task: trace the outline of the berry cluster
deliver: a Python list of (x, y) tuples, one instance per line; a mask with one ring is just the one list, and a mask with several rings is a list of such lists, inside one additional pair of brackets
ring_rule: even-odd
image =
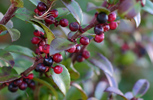
[(30, 74), (26, 77), (22, 77), (9, 83), (8, 88), (9, 91), (11, 92), (15, 92), (19, 89), (18, 88), (21, 90), (24, 90), (28, 87), (34, 89), (35, 89), (35, 82), (31, 79), (33, 79), (33, 74)]
[(111, 29), (111, 30), (115, 30), (118, 26), (117, 22), (115, 22), (116, 18), (116, 13), (113, 12), (108, 15), (106, 13), (102, 12), (98, 13), (100, 14), (96, 13), (95, 16), (97, 17), (97, 21), (99, 22), (96, 26), (95, 24), (94, 31), (94, 32), (96, 35), (94, 39), (95, 42), (99, 43), (103, 41), (104, 39), (104, 32), (106, 32)]

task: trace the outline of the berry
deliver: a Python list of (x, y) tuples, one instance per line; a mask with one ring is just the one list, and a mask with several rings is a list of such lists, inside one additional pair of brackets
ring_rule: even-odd
[(89, 38), (85, 37), (81, 37), (80, 39), (80, 43), (83, 45), (88, 45), (89, 43)]
[(76, 22), (72, 22), (74, 23), (70, 23), (69, 27), (72, 32), (73, 30), (73, 32), (78, 30), (79, 28), (79, 24)]
[(48, 16), (50, 17), (45, 18), (45, 23), (48, 24), (53, 24), (55, 22), (55, 18), (52, 16)]
[(33, 79), (34, 75), (35, 74), (31, 73), (25, 78), (32, 79)]
[(94, 39), (95, 42), (99, 43), (103, 41), (104, 39), (104, 33), (100, 34), (102, 35), (96, 35)]
[(85, 60), (83, 56), (82, 55), (78, 55), (80, 56), (77, 56), (77, 61), (79, 62), (83, 62)]
[(46, 66), (45, 68), (44, 64), (41, 63), (37, 65), (35, 71), (40, 72), (45, 72), (46, 70)]
[(45, 41), (41, 40), (39, 43), (39, 46), (42, 46), (46, 44)]
[(37, 6), (37, 9), (40, 11), (45, 11), (47, 8), (48, 7), (44, 4), (46, 3), (40, 2), (39, 2)]
[(37, 30), (36, 30), (32, 33), (36, 36), (40, 36), (40, 32)]
[(109, 25), (111, 30), (115, 30), (118, 26), (117, 22), (110, 22)]
[(32, 79), (28, 85), (28, 87), (29, 87), (33, 89), (35, 88), (35, 83)]
[(39, 46), (39, 51), (42, 52), (43, 52), (43, 46)]
[(75, 51), (76, 53), (80, 51), (81, 49), (82, 48), (78, 45), (76, 45), (76, 50)]
[(103, 33), (104, 31), (103, 27), (101, 27), (103, 26), (99, 24), (95, 26), (94, 29), (95, 34), (99, 35)]
[(19, 89), (24, 90), (26, 89), (28, 85), (26, 84), (28, 83), (23, 82), (22, 83), (19, 87)]
[(97, 20), (99, 23), (103, 23), (102, 24), (107, 22), (108, 18), (107, 14), (103, 12), (102, 12), (98, 14), (97, 16)]
[(44, 12), (39, 11), (38, 14), (40, 16), (44, 14)]
[(43, 64), (46, 66), (51, 66), (53, 63), (53, 59), (50, 55), (50, 57), (44, 59)]
[(10, 83), (8, 87), (8, 90), (11, 92), (16, 92), (18, 90), (18, 86), (14, 85), (14, 83)]
[(108, 17), (108, 21), (110, 22), (115, 21), (116, 17), (116, 13), (114, 12), (113, 12), (109, 14)]
[(66, 50), (67, 52), (71, 53), (75, 52), (76, 48), (76, 45), (72, 46), (70, 49)]
[(23, 80), (21, 79), (16, 80), (14, 81), (14, 85), (18, 86), (22, 84)]
[(48, 44), (46, 44), (42, 46), (42, 51), (45, 53), (49, 53), (50, 47), (50, 45)]
[(88, 59), (90, 56), (90, 52), (86, 50), (85, 50), (82, 52), (82, 56), (86, 59)]
[(58, 10), (54, 9), (50, 11), (51, 15), (55, 18), (58, 17)]
[(31, 80), (29, 79), (24, 78), (24, 80), (23, 78), (24, 82), (26, 82), (28, 84), (32, 83), (31, 82)]
[(104, 28), (103, 26), (104, 32), (106, 32), (110, 29), (109, 25), (105, 25)]
[(34, 9), (34, 11), (37, 15), (39, 12), (39, 11), (36, 7), (36, 9)]
[(64, 27), (68, 26), (68, 22), (69, 23), (67, 19), (61, 19), (60, 22), (59, 22), (62, 27)]
[(33, 37), (31, 41), (33, 44), (38, 44), (40, 42), (40, 38), (36, 37)]
[(57, 53), (53, 55), (53, 60), (57, 63), (61, 62), (63, 59), (62, 55), (58, 53)]
[(57, 74), (58, 74), (62, 73), (63, 69), (64, 68), (58, 65), (57, 64), (54, 68), (54, 72)]

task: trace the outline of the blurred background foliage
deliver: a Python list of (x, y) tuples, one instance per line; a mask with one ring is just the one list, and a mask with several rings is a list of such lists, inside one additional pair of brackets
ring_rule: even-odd
[[(150, 52), (152, 52), (153, 54), (153, 51), (148, 52), (147, 51), (148, 48), (152, 48), (151, 50), (153, 50), (153, 15), (150, 14), (143, 11), (141, 11), (142, 18), (141, 19), (141, 23), (139, 27), (135, 29), (135, 25), (134, 21), (125, 20), (121, 20), (119, 27), (114, 31), (108, 31), (105, 35), (105, 41), (99, 44), (92, 42), (88, 47), (88, 49), (93, 57), (95, 52), (99, 52), (103, 54), (107, 58), (110, 60), (116, 70), (115, 74), (119, 84), (119, 89), (124, 93), (131, 91), (134, 84), (138, 79), (147, 79), (150, 83), (150, 87), (147, 93), (143, 96), (144, 100), (153, 100), (152, 91), (153, 93), (153, 84), (152, 86), (153, 80), (153, 63), (150, 58), (151, 54)], [(29, 23), (27, 23), (15, 17), (11, 18), (12, 22), (13, 20), (14, 28), (18, 29), (21, 33), (21, 38), (17, 41), (12, 43), (9, 34), (3, 35), (5, 36), (0, 36), (0, 48), (2, 48), (5, 44), (7, 45), (14, 44), (24, 46), (34, 50), (34, 47), (31, 42), (31, 39), (33, 36), (34, 27)], [(95, 10), (93, 11), (88, 12), (86, 11), (88, 2), (91, 2), (97, 5), (101, 5), (101, 0), (76, 0), (80, 5), (84, 13), (84, 17), (91, 19), (95, 12)], [(18, 94), (13, 94), (7, 91), (7, 88), (3, 89), (5, 90), (0, 91), (0, 100), (3, 100), (4, 98), (8, 98), (7, 95), (10, 98), (14, 98), (20, 94), (23, 94), (26, 92), (22, 91), (17, 92)], [(0, 10), (4, 15), (7, 10), (10, 4), (10, 0), (0, 0)], [(93, 85), (90, 80), (84, 82), (87, 86), (84, 87), (86, 93), (87, 93), (88, 96), (92, 90)], [(24, 6), (28, 9), (32, 11), (36, 8), (35, 7), (32, 3), (27, 0), (24, 0)], [(75, 19), (70, 15), (64, 17), (68, 18), (69, 22), (74, 22)], [(42, 88), (41, 92), (42, 96), (44, 94), (43, 99), (40, 100), (45, 100), (45, 96), (48, 97), (42, 91), (46, 91), (46, 88)], [(130, 48), (129, 50), (125, 51), (123, 46), (124, 44), (128, 44)], [(61, 3), (57, 2), (57, 7), (62, 5)], [(90, 21), (85, 19), (84, 23), (88, 23), (85, 21)], [(91, 90), (87, 90), (89, 89), (86, 87), (91, 87)], [(26, 95), (27, 97), (29, 93), (26, 93), (25, 97)], [(29, 90), (25, 90), (27, 91), (29, 92)], [(88, 31), (91, 32), (93, 31)], [(20, 100), (22, 99), (17, 99)]]

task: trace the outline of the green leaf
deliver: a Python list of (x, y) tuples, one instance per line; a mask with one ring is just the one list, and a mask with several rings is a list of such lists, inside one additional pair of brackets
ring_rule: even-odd
[(16, 7), (23, 7), (24, 5), (24, 4), (23, 0), (10, 0), (13, 5), (14, 3)]
[(0, 24), (0, 30), (5, 31), (7, 30), (8, 32), (11, 36), (12, 42), (18, 40), (20, 36), (20, 32), (16, 29), (10, 29), (4, 25)]
[(0, 67), (0, 83), (10, 82), (19, 78), (21, 76), (17, 74), (17, 73), (13, 68), (9, 67)]
[(80, 6), (75, 0), (71, 1), (65, 0), (61, 0), (63, 4), (67, 7), (70, 12), (77, 21), (77, 22), (81, 24), (83, 20), (83, 15), (82, 10)]
[(55, 72), (52, 70), (51, 71), (51, 77), (54, 82), (63, 94), (63, 95), (67, 95), (66, 94), (70, 86), (70, 75), (68, 71), (64, 65), (58, 64), (59, 65), (62, 67), (63, 67), (63, 72), (60, 74), (53, 73)]
[(87, 100), (87, 96), (81, 87), (81, 86), (75, 83), (75, 85), (73, 82), (73, 84), (66, 95), (65, 100)]
[(57, 8), (59, 14), (57, 18), (60, 18), (64, 16), (69, 14), (70, 13), (68, 9), (66, 8)]
[(0, 34), (0, 36), (2, 36), (8, 33), (7, 29), (6, 31), (2, 31)]
[(7, 46), (4, 50), (6, 50), (6, 51), (15, 53), (27, 56), (33, 58), (35, 56), (32, 56), (36, 54), (31, 50), (28, 48), (16, 45), (9, 45), (11, 46)]
[(80, 75), (79, 73), (73, 66), (71, 59), (69, 59), (71, 58), (67, 59), (64, 61), (62, 61), (62, 64), (65, 65), (68, 70), (70, 74), (71, 79), (78, 79)]
[(30, 11), (25, 8), (20, 8), (15, 12), (15, 16), (20, 19), (24, 21), (28, 21), (33, 18), (34, 12)]
[(30, 2), (36, 6), (37, 6), (37, 4), (41, 1), (39, 0), (29, 0)]
[(51, 42), (55, 37), (52, 31), (45, 25), (39, 21), (35, 19), (31, 19), (30, 21), (39, 26), (42, 27), (47, 35), (47, 40), (49, 45)]
[(70, 48), (74, 45), (76, 45), (72, 42), (71, 42), (65, 38), (56, 38), (51, 42), (50, 47), (50, 55), (52, 55), (56, 53), (58, 53), (64, 50), (66, 50)]
[(103, 7), (94, 5), (94, 4), (89, 2), (87, 6), (87, 11), (90, 11), (95, 9), (99, 12), (105, 12), (107, 15), (111, 12), (109, 10)]
[(13, 57), (9, 52), (2, 49), (0, 49), (0, 59), (6, 62), (12, 67), (13, 67), (15, 63)]
[(46, 81), (42, 79), (36, 78), (36, 77), (32, 79), (40, 83), (49, 88), (55, 97), (56, 97), (55, 100), (58, 100), (58, 95), (56, 91), (51, 84)]
[(135, 24), (136, 22), (136, 27), (138, 27), (140, 25), (141, 21), (141, 16), (139, 12), (134, 18)]
[(142, 9), (147, 12), (151, 14), (153, 14), (153, 2), (149, 1), (151, 0), (146, 0), (146, 4), (145, 5)]

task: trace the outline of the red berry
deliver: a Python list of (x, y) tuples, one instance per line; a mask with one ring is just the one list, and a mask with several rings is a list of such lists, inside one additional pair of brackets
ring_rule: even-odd
[(117, 22), (110, 22), (109, 25), (111, 30), (115, 30), (118, 26)]
[(83, 45), (88, 45), (89, 43), (89, 38), (85, 37), (81, 37), (80, 39), (80, 43)]
[(64, 68), (58, 65), (57, 64), (54, 68), (54, 72), (57, 74), (58, 74), (62, 73), (63, 69)]
[(99, 24), (95, 26), (94, 29), (95, 34), (99, 35), (103, 33), (104, 31), (103, 27), (101, 27), (103, 26)]
[(42, 46), (42, 49), (44, 53), (49, 53), (50, 49), (50, 45), (48, 44), (46, 44)]
[(90, 56), (90, 52), (86, 50), (85, 50), (82, 52), (82, 56), (86, 59), (88, 59)]
[(47, 8), (48, 7), (44, 4), (46, 3), (40, 2), (39, 2), (37, 6), (37, 9), (40, 11), (45, 11)]
[(104, 39), (104, 33), (100, 34), (102, 35), (96, 35), (94, 39), (95, 42), (99, 43), (103, 41)]
[(36, 36), (40, 36), (40, 32), (37, 30), (36, 30), (32, 33)]
[(68, 26), (68, 22), (69, 23), (67, 19), (62, 19), (60, 20), (60, 24), (63, 28), (64, 27)]
[(36, 54), (41, 54), (42, 52), (41, 53), (38, 47), (35, 51)]
[(108, 18), (107, 14), (103, 12), (100, 12), (97, 16), (97, 20), (99, 23), (103, 23), (102, 24), (107, 22)]
[(70, 49), (66, 50), (67, 52), (71, 53), (75, 52), (76, 48), (76, 45), (72, 46)]
[(80, 56), (77, 56), (77, 61), (79, 62), (83, 62), (85, 60), (83, 56), (82, 55), (78, 55)]
[(37, 15), (39, 12), (39, 11), (36, 7), (36, 9), (34, 9), (34, 11)]
[(19, 87), (19, 89), (24, 90), (26, 89), (28, 85), (26, 84), (28, 83), (23, 82), (22, 83)]
[(44, 14), (44, 12), (39, 11), (38, 14), (40, 16)]
[(69, 28), (72, 32), (73, 30), (73, 32), (78, 30), (79, 28), (79, 24), (76, 22), (72, 22), (74, 23), (70, 23)]
[(48, 16), (50, 17), (45, 18), (45, 23), (49, 24), (53, 24), (55, 22), (55, 18), (52, 16)]
[(76, 53), (80, 51), (81, 49), (82, 48), (78, 45), (76, 45), (76, 50), (75, 51)]
[(33, 44), (38, 44), (39, 43), (41, 39), (37, 37), (33, 37), (31, 41)]
[(58, 10), (54, 9), (50, 11), (51, 15), (55, 18), (58, 17)]
[(39, 43), (39, 46), (42, 46), (46, 44), (45, 41), (41, 40)]
[(104, 28), (103, 26), (104, 32), (106, 32), (110, 29), (109, 25), (105, 25)]
[(53, 61), (55, 61), (57, 63), (61, 62), (63, 59), (62, 55), (58, 53), (57, 53), (53, 55)]
[(29, 87), (33, 89), (35, 88), (35, 83), (32, 79), (28, 85), (28, 87)]
[(31, 73), (25, 78), (32, 79), (33, 79), (34, 75), (35, 74)]
[(115, 21), (116, 17), (116, 13), (114, 12), (113, 12), (109, 14), (108, 17), (108, 21), (110, 22)]
[(39, 46), (39, 51), (42, 52), (43, 52), (43, 46)]
[(14, 85), (18, 86), (22, 84), (23, 80), (22, 79), (18, 79), (14, 81)]

